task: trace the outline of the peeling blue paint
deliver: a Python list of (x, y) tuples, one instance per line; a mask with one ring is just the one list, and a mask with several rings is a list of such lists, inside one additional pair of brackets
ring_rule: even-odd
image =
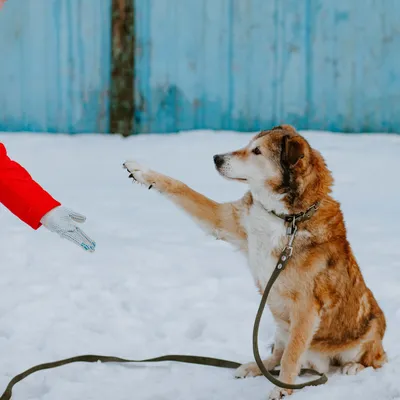
[(397, 0), (303, 0), (136, 0), (137, 41), (141, 44), (136, 55), (136, 98), (140, 103), (140, 110), (136, 114), (136, 131), (141, 132), (169, 132), (197, 128), (253, 131), (284, 122), (291, 123), (302, 129), (328, 129), (333, 131), (376, 132), (400, 132), (400, 58), (397, 53), (400, 46), (400, 31), (398, 27), (400, 4)]
[(110, 77), (110, 61), (111, 47), (110, 20), (111, 0), (10, 0), (5, 4), (0, 13), (0, 131), (32, 131), (77, 133), (82, 132), (107, 132), (109, 124), (109, 101), (108, 96)]
[[(134, 124), (136, 132), (172, 132), (191, 129), (216, 129), (254, 131), (282, 123), (291, 123), (302, 129), (326, 129), (334, 131), (373, 132), (400, 132), (400, 31), (398, 21), (400, 2), (396, 0), (303, 0), (133, 0), (135, 4), (136, 51), (135, 58), (135, 106)], [(109, 106), (111, 31), (111, 0), (9, 0), (0, 13), (0, 130), (13, 131), (80, 132), (107, 132), (109, 128)]]

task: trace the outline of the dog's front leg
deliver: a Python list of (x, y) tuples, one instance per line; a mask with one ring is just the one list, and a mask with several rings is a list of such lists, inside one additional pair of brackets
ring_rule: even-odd
[[(277, 366), (281, 364), (281, 360), (284, 352), (285, 346), (284, 340), (282, 340), (286, 332), (283, 331), (281, 326), (278, 324), (273, 345), (271, 355), (266, 359), (262, 361), (267, 370), (272, 370)], [(256, 362), (252, 362), (250, 363), (243, 364), (235, 371), (235, 377), (240, 378), (253, 377), (262, 375), (262, 373)]]
[[(301, 358), (310, 346), (313, 337), (319, 325), (319, 317), (316, 309), (311, 305), (305, 305), (304, 303), (295, 306), (291, 313), (291, 319), (288, 342), (283, 354), (281, 362), (281, 370), (279, 378), (283, 383), (294, 384), (301, 368)], [(284, 396), (292, 394), (293, 390), (286, 389), (275, 387), (270, 396), (270, 400), (282, 399)]]
[(144, 167), (134, 161), (126, 161), (123, 166), (131, 173), (130, 177), (149, 188), (153, 188), (165, 196), (178, 206), (184, 210), (197, 222), (200, 227), (208, 233), (218, 238), (232, 243), (245, 250), (247, 236), (241, 222), (241, 213), (244, 208), (247, 201), (246, 197), (234, 203), (228, 203), (220, 204), (195, 191), (182, 182)]
[[(262, 361), (266, 369), (270, 371), (280, 364), (281, 359), (284, 351), (284, 348), (282, 344), (275, 344), (271, 355), (266, 359)], [(254, 377), (262, 375), (262, 373), (256, 362), (250, 362), (252, 363), (243, 364), (236, 370), (235, 375), (236, 378), (241, 378)]]

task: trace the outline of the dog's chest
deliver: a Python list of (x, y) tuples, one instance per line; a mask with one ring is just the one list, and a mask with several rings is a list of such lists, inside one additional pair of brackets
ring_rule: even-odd
[(277, 256), (283, 248), (286, 230), (283, 221), (267, 212), (261, 205), (254, 204), (250, 210), (246, 220), (248, 239), (248, 261), (254, 280), (260, 289), (264, 289), (276, 265), (278, 259)]

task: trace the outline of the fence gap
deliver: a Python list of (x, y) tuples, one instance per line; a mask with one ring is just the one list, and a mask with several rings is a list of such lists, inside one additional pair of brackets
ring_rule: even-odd
[(134, 132), (134, 128), (133, 124), (134, 118), (134, 55), (135, 47), (134, 14), (134, 0), (112, 0), (112, 51), (111, 66), (112, 70), (111, 83), (110, 114), (110, 133), (119, 133), (126, 137)]

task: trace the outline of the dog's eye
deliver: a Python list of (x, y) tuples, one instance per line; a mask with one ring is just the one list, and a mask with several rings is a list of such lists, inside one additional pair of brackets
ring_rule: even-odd
[(252, 153), (256, 155), (260, 155), (261, 153), (260, 149), (258, 148), (260, 147), (255, 147), (252, 151)]

